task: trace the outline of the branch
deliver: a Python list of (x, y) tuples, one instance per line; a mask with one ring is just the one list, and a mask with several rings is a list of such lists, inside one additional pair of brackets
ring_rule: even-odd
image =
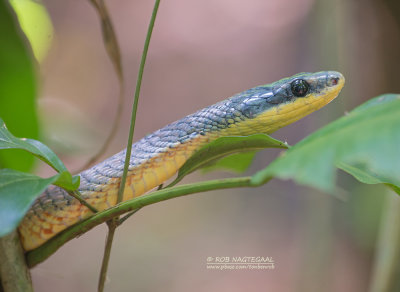
[(13, 231), (12, 233), (0, 238), (0, 276), (1, 282), (0, 287), (0, 291), (9, 292), (33, 292), (32, 282), (29, 270), (26, 263), (23, 250), (20, 241), (19, 236), (17, 231)]
[[(125, 187), (126, 179), (130, 162), (132, 147), (138, 103), (143, 74), (144, 69), (152, 33), (160, 2), (160, 0), (155, 0), (155, 2), (152, 14), (147, 32), (140, 64), (139, 69), (134, 97), (134, 101), (132, 109), (131, 120), (125, 159), (124, 167), (120, 185), (117, 198), (117, 203), (121, 202), (123, 198), (123, 194)], [(98, 287), (98, 291), (101, 292), (105, 289), (104, 288), (107, 272), (108, 267), (109, 259), (111, 252), (112, 242), (114, 237), (115, 231), (119, 224), (118, 222), (119, 218), (114, 218), (107, 222), (109, 228), (106, 243), (102, 264)]]
[(113, 218), (134, 210), (156, 203), (174, 198), (191, 194), (221, 189), (244, 187), (256, 187), (266, 183), (272, 178), (267, 178), (260, 182), (253, 182), (250, 177), (242, 177), (238, 178), (233, 178), (214, 180), (190, 184), (159, 190), (147, 195), (140, 196), (128, 201), (123, 202), (115, 206), (103, 211), (97, 213), (85, 220), (76, 224), (65, 230), (46, 242), (38, 248), (27, 253), (27, 258), (28, 266), (32, 267), (45, 260), (59, 248), (68, 241), (86, 232), (92, 228)]

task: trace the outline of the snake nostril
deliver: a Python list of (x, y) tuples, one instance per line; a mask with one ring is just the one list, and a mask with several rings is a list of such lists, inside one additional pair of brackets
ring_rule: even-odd
[(338, 84), (339, 80), (339, 78), (337, 77), (335, 77), (331, 79), (331, 83), (333, 87), (334, 86)]

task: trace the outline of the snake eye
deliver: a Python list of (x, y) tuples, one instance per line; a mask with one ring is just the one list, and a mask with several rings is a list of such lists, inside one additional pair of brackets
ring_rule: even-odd
[(304, 97), (308, 92), (309, 88), (309, 84), (304, 80), (300, 79), (295, 79), (291, 84), (291, 90), (294, 96), (299, 97)]

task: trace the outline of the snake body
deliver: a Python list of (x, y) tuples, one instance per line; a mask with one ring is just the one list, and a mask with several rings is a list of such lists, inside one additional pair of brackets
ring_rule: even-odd
[[(172, 177), (192, 154), (206, 144), (222, 136), (250, 135), (256, 133), (271, 133), (305, 116), (327, 104), (338, 95), (344, 83), (344, 78), (340, 73), (332, 71), (314, 73), (302, 73), (281, 80), (271, 84), (259, 86), (235, 95), (225, 100), (201, 110), (182, 119), (172, 123), (140, 140), (133, 145), (126, 185), (123, 197), (124, 201), (142, 195)], [(90, 210), (63, 190), (55, 186), (50, 186), (34, 203), (19, 226), (19, 230), (24, 249), (28, 251), (36, 248), (61, 231), (93, 214)], [(123, 170), (126, 149), (91, 168), (80, 173), (81, 183), (79, 189), (84, 199), (98, 210), (103, 210), (116, 204), (118, 190)]]

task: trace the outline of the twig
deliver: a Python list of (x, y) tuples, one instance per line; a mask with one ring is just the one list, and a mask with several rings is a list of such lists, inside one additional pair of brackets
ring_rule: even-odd
[(114, 218), (108, 221), (107, 222), (108, 228), (108, 232), (106, 240), (106, 245), (104, 251), (99, 279), (98, 286), (98, 291), (100, 292), (104, 291), (104, 287), (107, 276), (107, 273), (108, 267), (111, 251), (115, 231), (118, 225), (117, 218)]
[(118, 227), (120, 225), (130, 217), (134, 214), (140, 210), (140, 208), (137, 209), (132, 211), (123, 217), (119, 219), (118, 223)]
[(122, 201), (126, 178), (130, 161), (134, 133), (136, 117), (137, 110), (142, 80), (144, 68), (146, 62), (147, 54), (154, 25), (160, 1), (161, 0), (156, 0), (155, 3), (150, 21), (147, 33), (143, 51), (139, 68), (133, 105), (132, 110), (131, 120), (127, 146), (126, 151), (126, 155), (125, 160), (124, 169), (118, 194), (118, 202)]
[(45, 260), (59, 248), (68, 241), (86, 232), (92, 228), (109, 220), (115, 217), (148, 205), (174, 198), (195, 193), (205, 192), (214, 190), (243, 187), (256, 187), (267, 183), (271, 178), (266, 178), (262, 181), (252, 181), (251, 177), (242, 177), (236, 178), (223, 179), (201, 182), (164, 189), (142, 196), (137, 197), (131, 200), (123, 202), (115, 206), (103, 211), (97, 213), (85, 220), (76, 224), (61, 232), (38, 248), (27, 253), (27, 258), (28, 266), (32, 267)]
[[(132, 110), (130, 128), (128, 138), (128, 142), (126, 150), (125, 163), (117, 198), (117, 204), (122, 202), (128, 170), (132, 150), (132, 146), (135, 126), (138, 103), (140, 92), (141, 85), (145, 63), (152, 33), (158, 9), (160, 0), (156, 0), (154, 6), (147, 33), (138, 74)], [(115, 231), (118, 225), (119, 218), (114, 218), (108, 222), (109, 229), (108, 232), (102, 265), (101, 272), (99, 280), (98, 291), (101, 292), (103, 291), (106, 277), (106, 273), (108, 268), (109, 259), (111, 252), (112, 242), (114, 237)]]
[(76, 199), (83, 205), (90, 209), (93, 213), (97, 213), (98, 211), (98, 210), (83, 199), (79, 191), (75, 190), (76, 191), (70, 192), (67, 193)]
[(26, 263), (23, 250), (20, 241), (19, 236), (17, 231), (14, 231), (10, 234), (0, 238), (0, 276), (1, 282), (0, 287), (0, 291), (3, 289), (4, 292), (32, 292), (33, 290), (32, 283), (29, 270)]

